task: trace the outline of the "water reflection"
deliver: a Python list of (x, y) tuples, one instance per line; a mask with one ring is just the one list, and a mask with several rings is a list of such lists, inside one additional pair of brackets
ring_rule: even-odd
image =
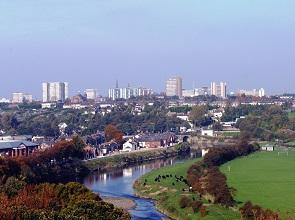
[(190, 158), (183, 159), (175, 158), (167, 159), (158, 160), (123, 169), (118, 169), (114, 171), (108, 172), (96, 172), (90, 175), (84, 179), (84, 185), (93, 191), (98, 193), (102, 196), (107, 196), (125, 198), (131, 199), (135, 202), (137, 206), (133, 209), (129, 211), (131, 215), (133, 220), (152, 219), (163, 219), (165, 216), (157, 211), (154, 204), (152, 200), (142, 199), (134, 196), (134, 192), (133, 185), (136, 179), (148, 172), (154, 169), (157, 169), (166, 166), (172, 165), (176, 163), (181, 163), (185, 160)]

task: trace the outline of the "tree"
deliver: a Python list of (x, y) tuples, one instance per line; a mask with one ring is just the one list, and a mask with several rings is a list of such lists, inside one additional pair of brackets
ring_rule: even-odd
[(223, 127), (222, 126), (220, 123), (221, 122), (217, 122), (213, 124), (213, 129), (216, 131), (221, 131)]
[(201, 105), (203, 106), (194, 106), (191, 111), (189, 117), (189, 118), (193, 123), (195, 125), (199, 126), (205, 121), (207, 112), (208, 110), (207, 106)]
[(106, 141), (116, 140), (114, 141), (118, 142), (121, 142), (123, 138), (123, 134), (119, 129), (118, 130), (116, 126), (110, 124), (106, 126), (105, 131), (105, 135)]

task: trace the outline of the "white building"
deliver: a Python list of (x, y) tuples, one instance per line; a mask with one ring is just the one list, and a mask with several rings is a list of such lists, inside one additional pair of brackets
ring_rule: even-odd
[(264, 88), (260, 88), (258, 91), (259, 97), (264, 97), (265, 96), (265, 92)]
[(182, 97), (182, 78), (180, 77), (175, 77), (168, 79), (166, 82), (166, 96), (175, 96)]
[(57, 104), (56, 106), (56, 103), (42, 103), (41, 105), (42, 109), (45, 109), (56, 108)]
[(182, 90), (182, 96), (185, 97), (194, 97), (195, 95), (195, 90), (194, 89), (188, 90), (184, 90), (186, 89)]
[(211, 95), (218, 96), (216, 97), (226, 98), (227, 96), (227, 84), (224, 82), (217, 83), (215, 82), (211, 82)]
[(195, 91), (195, 95), (198, 96), (205, 96), (210, 94), (210, 92), (208, 87), (202, 87), (200, 88), (196, 88)]
[(94, 100), (96, 99), (97, 95), (97, 93), (95, 89), (86, 89), (85, 92), (87, 99)]
[(64, 102), (68, 97), (68, 83), (66, 82), (46, 82), (42, 83), (43, 101), (44, 102), (55, 102), (60, 101)]
[(111, 89), (110, 87), (108, 94), (109, 92), (109, 98), (113, 100), (120, 99), (128, 99), (132, 97), (134, 97), (149, 96), (153, 94), (153, 93), (152, 89), (145, 88), (141, 87), (127, 87), (123, 88), (117, 88)]
[(264, 97), (265, 95), (265, 90), (262, 88), (258, 89), (248, 90), (244, 90), (242, 89), (237, 91), (237, 95), (239, 96), (243, 95), (248, 96), (260, 97)]
[(5, 98), (0, 98), (0, 103), (10, 103), (10, 100)]
[(213, 129), (202, 129), (201, 131), (201, 135), (204, 136), (209, 136), (213, 137), (214, 136), (214, 132)]
[(202, 149), (202, 157), (204, 157), (209, 151), (209, 149)]
[(28, 102), (32, 102), (33, 100), (32, 95), (28, 94), (20, 93), (13, 93), (12, 96), (12, 103), (19, 103)]
[(130, 139), (123, 144), (123, 148), (122, 151), (127, 152), (129, 152), (134, 151), (138, 149), (138, 143), (133, 141)]
[(263, 151), (274, 151), (274, 146), (268, 145), (264, 145), (266, 146), (262, 146), (261, 149)]

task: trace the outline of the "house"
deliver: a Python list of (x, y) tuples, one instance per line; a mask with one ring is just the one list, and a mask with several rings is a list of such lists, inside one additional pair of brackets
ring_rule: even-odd
[(105, 143), (104, 143), (100, 145), (99, 145), (98, 149), (99, 147), (99, 155), (105, 156), (115, 151), (118, 151), (120, 146), (119, 144), (114, 141), (110, 141)]
[(42, 136), (35, 136), (32, 138), (32, 142), (33, 142), (39, 145), (39, 149), (43, 149), (41, 150), (47, 149), (53, 147), (55, 143), (55, 139), (53, 138), (46, 137)]
[(31, 154), (38, 149), (39, 144), (28, 141), (16, 140), (1, 140), (0, 143), (0, 157), (12, 157), (27, 156)]
[(213, 129), (204, 129), (204, 127), (201, 131), (201, 135), (204, 136), (209, 136), (213, 137), (214, 135), (214, 133)]
[(261, 150), (266, 151), (271, 151), (269, 152), (274, 151), (274, 146), (268, 144), (263, 146), (262, 145)]
[(16, 135), (12, 136), (0, 136), (0, 140), (5, 140), (3, 141), (12, 140), (27, 141), (31, 141), (32, 139), (32, 135)]
[(177, 142), (177, 136), (172, 132), (164, 132), (166, 133), (152, 134), (146, 134), (139, 136), (137, 140), (136, 140), (139, 144), (140, 147), (145, 148), (151, 148), (166, 147), (171, 146), (175, 143)]
[(202, 149), (202, 152), (201, 153), (203, 158), (209, 151), (209, 149)]
[(127, 152), (134, 151), (139, 149), (139, 144), (136, 142), (130, 139), (123, 144), (123, 148), (122, 151)]

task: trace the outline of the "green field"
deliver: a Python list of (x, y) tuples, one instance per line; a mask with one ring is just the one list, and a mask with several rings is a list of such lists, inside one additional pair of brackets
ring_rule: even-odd
[(295, 141), (291, 141), (287, 143), (288, 145), (295, 146)]
[(289, 156), (282, 154), (279, 157), (277, 152), (259, 152), (246, 157), (234, 160), (225, 164), (221, 168), (222, 172), (225, 173), (228, 179), (228, 184), (238, 190), (237, 191), (235, 199), (239, 202), (243, 203), (249, 200), (265, 208), (269, 208), (273, 210), (280, 210), (282, 214), (283, 212), (295, 210), (295, 152), (289, 152)]
[[(188, 187), (182, 182), (176, 182), (174, 176), (186, 176), (187, 171), (192, 164), (198, 160), (190, 160), (183, 163), (177, 164), (173, 166), (170, 166), (155, 170), (145, 175), (139, 179), (135, 185), (135, 187), (139, 195), (142, 196), (154, 199), (157, 201), (157, 208), (163, 212), (176, 219), (187, 220), (192, 219), (217, 220), (230, 220), (239, 219), (239, 213), (231, 210), (226, 209), (220, 206), (216, 205), (207, 204), (208, 215), (202, 219), (199, 214), (193, 212), (192, 208), (187, 208), (181, 209), (179, 206), (179, 200), (182, 194), (192, 198), (198, 196), (190, 192), (183, 192), (182, 189)], [(172, 178), (161, 179), (161, 183), (155, 182), (155, 178), (159, 175), (165, 175), (168, 174), (173, 176)], [(144, 185), (145, 179), (146, 181), (146, 185)]]
[(237, 138), (240, 136), (240, 132), (222, 132), (222, 134), (221, 132), (222, 136), (226, 137), (230, 137)]
[(292, 113), (288, 113), (288, 117), (291, 118), (295, 118), (295, 112), (290, 112)]

